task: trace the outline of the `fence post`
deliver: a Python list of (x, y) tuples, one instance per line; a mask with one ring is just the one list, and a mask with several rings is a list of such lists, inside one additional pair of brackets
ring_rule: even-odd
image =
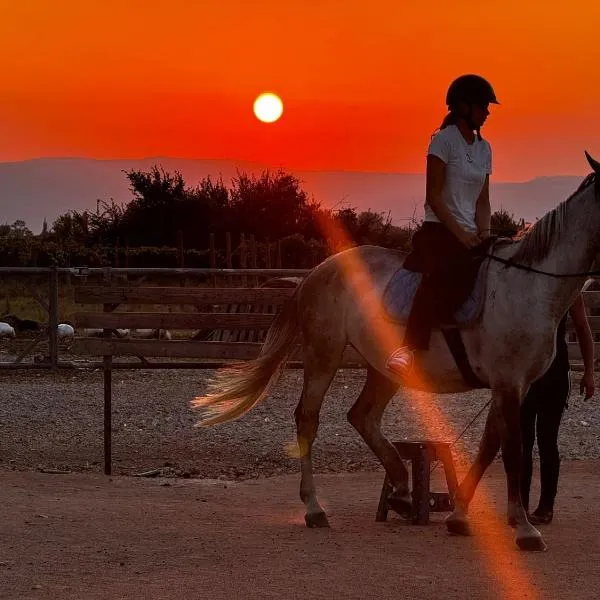
[[(244, 232), (240, 236), (240, 266), (243, 270), (247, 268), (247, 246)], [(242, 277), (242, 286), (247, 288), (247, 278), (244, 274)]]
[[(103, 409), (104, 415), (104, 473), (109, 476), (112, 471), (112, 355), (103, 355), (103, 362), (104, 398), (104, 405)], [(111, 269), (106, 269), (104, 273), (104, 281), (105, 285), (111, 283)], [(108, 304), (103, 304), (103, 312), (111, 312), (115, 307)], [(109, 329), (104, 329), (102, 336), (109, 339), (111, 333)]]
[[(216, 269), (216, 258), (215, 241), (215, 237), (214, 233), (210, 233), (209, 236), (210, 258), (210, 269)], [(216, 287), (216, 276), (213, 275), (212, 280), (213, 287)]]
[(271, 239), (267, 238), (266, 243), (266, 266), (267, 270), (272, 268), (271, 253), (271, 245), (270, 240)]
[(183, 232), (180, 228), (177, 232), (178, 255), (178, 264), (179, 268), (184, 268), (184, 243)]
[[(250, 246), (252, 262), (252, 269), (257, 269), (258, 267), (257, 246), (254, 234), (251, 234), (250, 239)], [(259, 287), (259, 281), (258, 276), (254, 276), (254, 283), (255, 287)]]
[[(226, 231), (226, 269), (232, 269), (232, 260), (231, 239), (231, 233)], [(227, 280), (230, 287), (232, 283), (232, 277), (228, 276)]]
[(58, 280), (58, 272), (57, 267), (53, 267), (49, 276), (49, 288), (48, 317), (49, 329), (48, 333), (49, 337), (49, 348), (51, 367), (53, 371), (58, 367)]

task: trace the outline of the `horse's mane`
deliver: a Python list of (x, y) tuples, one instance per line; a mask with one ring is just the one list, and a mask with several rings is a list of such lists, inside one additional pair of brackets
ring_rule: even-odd
[(566, 220), (568, 203), (577, 195), (582, 191), (591, 185), (596, 182), (596, 175), (593, 171), (582, 182), (578, 187), (567, 199), (560, 203), (557, 207), (550, 211), (534, 224), (518, 243), (517, 248), (511, 259), (520, 263), (530, 264), (534, 262), (543, 260), (548, 254), (552, 246), (554, 240), (562, 234)]

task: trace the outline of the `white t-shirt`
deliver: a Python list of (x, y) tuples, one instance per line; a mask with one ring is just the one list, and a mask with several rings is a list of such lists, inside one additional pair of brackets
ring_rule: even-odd
[[(446, 179), (442, 192), (443, 198), (452, 214), (460, 225), (467, 231), (476, 232), (477, 228), (475, 220), (476, 203), (485, 181), (486, 176), (492, 172), (492, 164), (491, 147), (486, 140), (479, 140), (476, 136), (473, 143), (469, 144), (464, 138), (456, 125), (450, 125), (438, 132), (432, 139), (427, 152), (439, 158), (446, 164)], [(425, 202), (425, 221), (440, 222), (429, 205)]]

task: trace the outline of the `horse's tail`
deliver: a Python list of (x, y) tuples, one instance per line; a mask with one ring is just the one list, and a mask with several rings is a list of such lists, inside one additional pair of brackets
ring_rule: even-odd
[(277, 381), (293, 348), (293, 344), (300, 335), (297, 308), (297, 299), (298, 289), (289, 300), (275, 318), (270, 327), (259, 355), (256, 359), (220, 370), (209, 384), (207, 395), (195, 398), (192, 402), (192, 406), (208, 409), (197, 425), (208, 426), (233, 420), (238, 418), (250, 410), (265, 398), (269, 390)]

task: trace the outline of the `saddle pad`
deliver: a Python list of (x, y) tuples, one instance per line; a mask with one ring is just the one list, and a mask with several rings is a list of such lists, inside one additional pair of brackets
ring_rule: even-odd
[[(405, 323), (408, 318), (416, 291), (420, 283), (422, 277), (421, 273), (401, 268), (391, 278), (383, 294), (383, 309), (389, 319), (398, 323)], [(488, 262), (486, 261), (480, 268), (471, 294), (455, 314), (456, 323), (447, 326), (453, 327), (469, 325), (475, 321), (479, 315), (482, 307), (485, 291), (485, 282)]]

